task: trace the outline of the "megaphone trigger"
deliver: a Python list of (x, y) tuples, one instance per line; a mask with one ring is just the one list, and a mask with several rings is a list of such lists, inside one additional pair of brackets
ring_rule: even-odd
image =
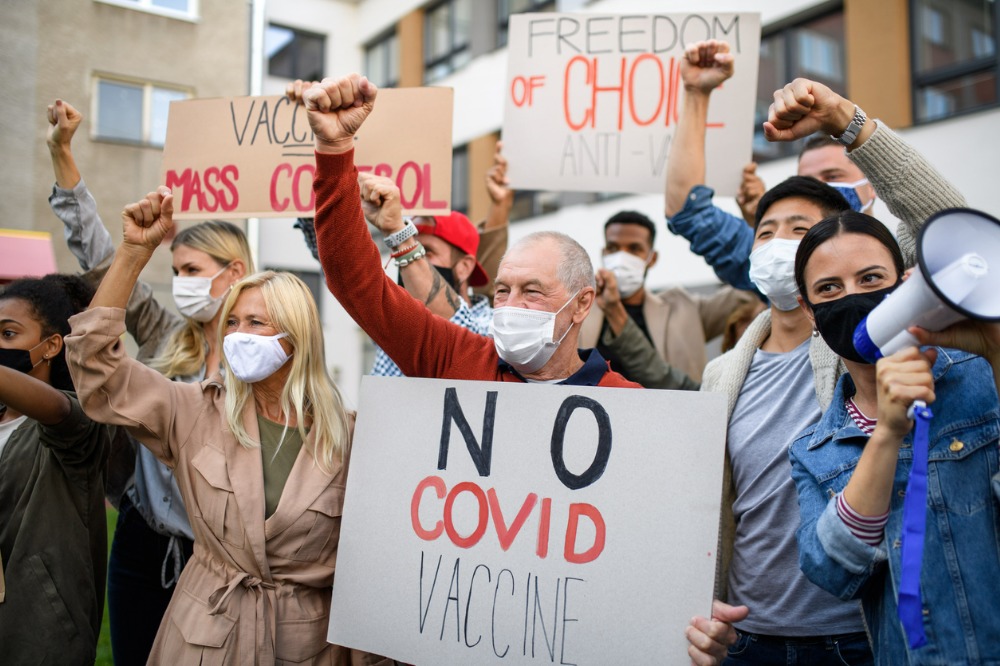
[(909, 407), (907, 413), (907, 418), (911, 420), (915, 420), (918, 413), (927, 407), (926, 402), (919, 400), (915, 400)]

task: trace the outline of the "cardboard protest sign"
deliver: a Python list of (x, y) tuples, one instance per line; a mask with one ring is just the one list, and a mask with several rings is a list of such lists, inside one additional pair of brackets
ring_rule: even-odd
[[(162, 168), (162, 182), (175, 192), (175, 219), (313, 216), (314, 211), (313, 178), (315, 173), (314, 140), (305, 109), (282, 96), (264, 96), (186, 100), (171, 102)], [(361, 171), (369, 170), (394, 179), (401, 191), (401, 201), (408, 214), (437, 214), (450, 212), (453, 92), (451, 88), (407, 88), (379, 90), (373, 110), (357, 135), (355, 161)]]
[(538, 660), (567, 664), (688, 663), (685, 629), (691, 616), (710, 614), (715, 570), (727, 408), (722, 394), (372, 377), (363, 380), (339, 545), (328, 641), (418, 664), (529, 663)]
[(683, 88), (679, 65), (686, 45), (705, 39), (726, 41), (735, 57), (735, 75), (712, 95), (706, 141), (708, 173), (706, 181), (721, 194), (734, 195), (739, 185), (742, 166), (751, 160), (760, 35), (760, 14), (707, 12), (695, 14), (626, 15), (574, 14), (516, 14), (510, 18), (503, 132), (504, 152), (509, 161), (508, 174), (513, 187), (531, 189), (663, 193), (669, 147), (682, 105)]

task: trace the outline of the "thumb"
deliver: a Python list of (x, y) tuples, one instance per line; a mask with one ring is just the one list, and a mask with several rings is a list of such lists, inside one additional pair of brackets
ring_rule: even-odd
[(729, 623), (741, 621), (749, 615), (749, 611), (748, 607), (744, 605), (738, 606), (732, 606), (723, 602), (718, 600), (714, 600), (712, 608), (712, 619), (718, 620)]
[(62, 125), (66, 124), (67, 120), (67, 112), (66, 107), (62, 100), (57, 99), (55, 103), (55, 112), (58, 120), (58, 124)]
[(173, 196), (171, 190), (164, 186), (159, 186), (158, 191), (162, 197), (160, 205), (160, 214), (166, 224), (172, 223), (173, 205)]
[(766, 140), (770, 142), (789, 141), (793, 140), (796, 138), (791, 129), (777, 129), (770, 121), (765, 121), (763, 124), (763, 128)]

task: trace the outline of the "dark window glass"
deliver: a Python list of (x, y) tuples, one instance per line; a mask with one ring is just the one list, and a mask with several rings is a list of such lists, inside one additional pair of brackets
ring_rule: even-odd
[(991, 0), (911, 0), (911, 26), (914, 71), (913, 75), (914, 121), (920, 123), (945, 118), (961, 112), (979, 109), (997, 104), (997, 82), (998, 60), (995, 40), (998, 28), (995, 2)]
[(431, 8), (425, 14), (425, 37), (424, 44), (425, 82), (431, 82), (440, 79), (464, 65), (471, 59), (468, 37), (471, 23), (471, 0), (448, 0)]
[(765, 121), (776, 90), (798, 77), (808, 78), (824, 84), (842, 95), (846, 95), (847, 86), (844, 47), (844, 26), (842, 9), (763, 36), (761, 40), (753, 147), (755, 161), (765, 161), (798, 154), (802, 141), (772, 143), (766, 142), (761, 125)]
[(365, 55), (366, 63), (365, 72), (369, 79), (379, 87), (386, 88), (398, 85), (399, 75), (399, 61), (398, 38), (394, 31), (366, 47)]
[(552, 0), (498, 0), (497, 5), (498, 20), (497, 47), (506, 46), (508, 39), (509, 20), (511, 14), (554, 11), (556, 3)]
[(144, 91), (143, 86), (113, 81), (101, 80), (98, 84), (98, 118), (96, 134), (100, 138), (140, 142), (144, 140), (143, 131)]
[(267, 27), (265, 33), (265, 51), (268, 62), (268, 73), (272, 76), (310, 81), (323, 79), (325, 40), (323, 36), (272, 24)]
[(453, 210), (467, 213), (469, 202), (469, 168), (467, 146), (453, 148), (452, 167), (452, 189), (451, 198)]

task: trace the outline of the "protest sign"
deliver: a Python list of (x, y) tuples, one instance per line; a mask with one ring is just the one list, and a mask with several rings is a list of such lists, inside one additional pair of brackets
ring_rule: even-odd
[(682, 106), (683, 87), (679, 73), (685, 45), (710, 38), (727, 42), (735, 58), (735, 75), (712, 95), (706, 141), (707, 183), (723, 195), (736, 194), (743, 165), (751, 160), (760, 35), (760, 14), (706, 13), (693, 14), (627, 15), (572, 14), (521, 14), (510, 16), (508, 63), (502, 136), (509, 164), (508, 175), (514, 188), (642, 193), (663, 193), (668, 153)]
[[(305, 108), (281, 96), (264, 96), (186, 100), (171, 102), (163, 156), (162, 182), (175, 192), (175, 219), (270, 217), (311, 217), (314, 213), (313, 179), (315, 172), (314, 143)], [(374, 109), (355, 138), (355, 161), (360, 171), (370, 171), (392, 178), (400, 188), (404, 210), (410, 214), (438, 214), (450, 212), (453, 90), (449, 88), (407, 88), (379, 90)]]
[(710, 614), (716, 560), (726, 419), (724, 395), (707, 393), (370, 377), (363, 380), (340, 537), (328, 641), (418, 664), (519, 663), (546, 662), (583, 665), (618, 663), (688, 663), (685, 629), (691, 616)]

